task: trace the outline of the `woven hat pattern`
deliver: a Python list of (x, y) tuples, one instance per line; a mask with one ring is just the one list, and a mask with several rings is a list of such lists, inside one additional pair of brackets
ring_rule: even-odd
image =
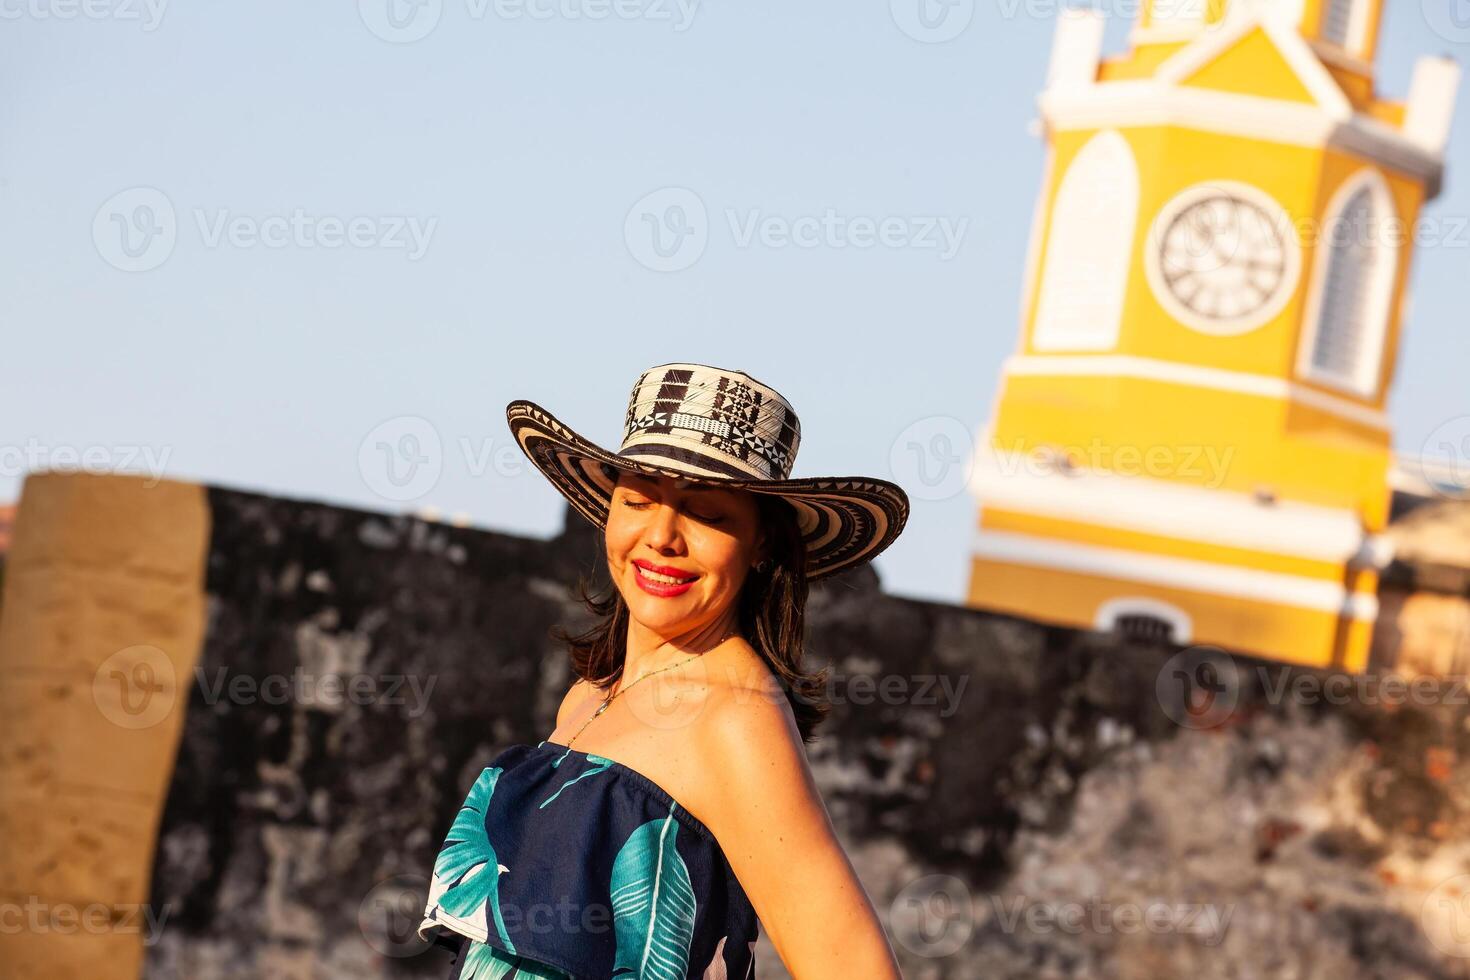
[(628, 400), (622, 445), (615, 454), (584, 438), (532, 401), (518, 400), (507, 405), (507, 421), (521, 449), (577, 511), (599, 528), (605, 528), (618, 471), (667, 476), (779, 496), (793, 508), (807, 552), (807, 580), (816, 580), (872, 559), (896, 539), (906, 523), (909, 507), (907, 496), (895, 483), (871, 477), (790, 477), (801, 438), (799, 419), (790, 403), (774, 389), (743, 372), (683, 361), (653, 367), (639, 375)]

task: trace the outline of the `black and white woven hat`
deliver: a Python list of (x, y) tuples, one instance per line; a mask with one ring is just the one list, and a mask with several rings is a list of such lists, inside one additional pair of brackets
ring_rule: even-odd
[(507, 405), (507, 421), (524, 453), (581, 514), (599, 528), (605, 528), (618, 470), (676, 478), (779, 496), (793, 507), (807, 549), (808, 581), (851, 568), (875, 557), (899, 537), (910, 511), (906, 493), (896, 484), (872, 477), (789, 477), (800, 441), (800, 423), (792, 406), (780, 393), (743, 372), (694, 363), (667, 363), (644, 371), (633, 386), (626, 414), (621, 448), (614, 454), (584, 438), (535, 403), (519, 399)]

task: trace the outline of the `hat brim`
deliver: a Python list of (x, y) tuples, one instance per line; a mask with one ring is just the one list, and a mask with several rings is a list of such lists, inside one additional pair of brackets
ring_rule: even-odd
[(793, 507), (807, 551), (807, 580), (815, 580), (856, 566), (877, 556), (899, 536), (908, 518), (909, 504), (906, 493), (894, 483), (871, 477), (826, 477), (777, 480), (728, 478), (694, 473), (671, 466), (660, 466), (620, 456), (580, 436), (545, 409), (530, 401), (516, 400), (507, 405), (507, 420), (512, 433), (526, 456), (579, 513), (599, 528), (605, 528), (615, 483), (603, 469), (603, 464), (628, 472), (657, 475), (782, 497)]

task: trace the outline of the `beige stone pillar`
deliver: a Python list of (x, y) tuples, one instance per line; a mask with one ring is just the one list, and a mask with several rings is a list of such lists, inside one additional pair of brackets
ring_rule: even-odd
[(202, 486), (137, 476), (43, 473), (25, 479), (0, 601), (0, 977), (105, 980), (139, 977), (147, 940), (173, 910), (149, 907), (150, 874), (158, 828), (205, 627), (204, 575), (210, 525), (206, 492)]

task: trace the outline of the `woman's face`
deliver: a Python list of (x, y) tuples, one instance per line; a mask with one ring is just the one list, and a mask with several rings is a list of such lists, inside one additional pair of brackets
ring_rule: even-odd
[(675, 636), (697, 630), (717, 620), (735, 602), (750, 567), (762, 558), (763, 535), (754, 494), (684, 483), (671, 477), (621, 473), (613, 494), (606, 530), (606, 547), (610, 571), (634, 619), (662, 636)]

